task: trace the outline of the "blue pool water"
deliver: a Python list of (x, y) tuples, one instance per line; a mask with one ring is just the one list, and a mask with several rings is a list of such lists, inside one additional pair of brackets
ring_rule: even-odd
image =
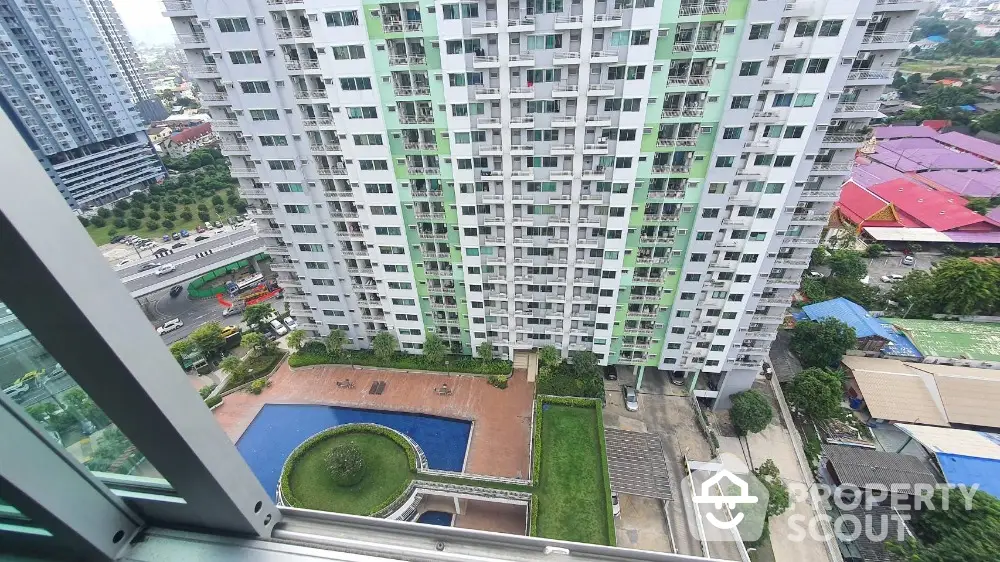
[(445, 512), (431, 511), (426, 511), (417, 520), (418, 523), (443, 526), (451, 526), (453, 515)]
[(412, 438), (426, 454), (429, 468), (453, 471), (462, 471), (471, 428), (469, 421), (415, 414), (318, 405), (266, 404), (237, 442), (236, 447), (266, 490), (274, 497), (284, 462), (293, 450), (306, 439), (319, 432), (332, 427), (349, 423), (374, 423), (392, 428)]

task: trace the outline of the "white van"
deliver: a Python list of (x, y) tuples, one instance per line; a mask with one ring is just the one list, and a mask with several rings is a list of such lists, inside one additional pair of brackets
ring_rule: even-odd
[(279, 321), (279, 320), (275, 319), (270, 321), (270, 326), (275, 332), (278, 336), (282, 336), (288, 332), (288, 330), (285, 325)]

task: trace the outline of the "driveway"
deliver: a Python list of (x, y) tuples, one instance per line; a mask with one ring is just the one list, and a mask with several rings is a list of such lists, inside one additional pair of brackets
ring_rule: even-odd
[(803, 370), (799, 362), (789, 349), (790, 339), (791, 335), (790, 331), (778, 329), (776, 338), (773, 342), (769, 352), (769, 359), (772, 366), (779, 381), (783, 382), (791, 380), (796, 375)]
[(906, 276), (911, 272), (918, 270), (929, 271), (933, 264), (945, 258), (944, 254), (934, 253), (914, 253), (915, 263), (911, 266), (902, 265), (903, 254), (888, 255), (878, 258), (869, 260), (868, 271), (872, 286), (876, 286), (884, 290), (888, 290), (892, 284), (882, 282), (880, 277), (895, 274)]

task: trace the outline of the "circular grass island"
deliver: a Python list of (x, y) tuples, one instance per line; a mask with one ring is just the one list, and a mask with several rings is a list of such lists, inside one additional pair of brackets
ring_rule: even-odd
[[(374, 515), (393, 503), (405, 493), (419, 467), (418, 460), (424, 458), (415, 450), (415, 444), (395, 430), (376, 424), (345, 424), (321, 432), (311, 437), (296, 448), (285, 462), (279, 483), (280, 502), (293, 507), (358, 515)], [(359, 477), (352, 477), (350, 485), (338, 484), (338, 477), (331, 468), (331, 452), (342, 452), (352, 444), (360, 453), (364, 463)]]

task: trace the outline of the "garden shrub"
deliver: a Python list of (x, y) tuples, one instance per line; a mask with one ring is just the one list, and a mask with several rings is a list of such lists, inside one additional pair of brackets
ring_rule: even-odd
[(214, 384), (209, 384), (199, 389), (200, 396), (204, 399), (208, 397), (217, 386)]
[(267, 379), (263, 378), (252, 381), (249, 387), (249, 392), (253, 394), (257, 395), (261, 394), (266, 387), (268, 383)]
[(364, 477), (366, 472), (366, 464), (360, 449), (352, 440), (351, 442), (333, 448), (328, 454), (326, 460), (332, 477), (337, 486), (348, 487), (358, 484)]
[(205, 403), (207, 407), (211, 408), (218, 404), (222, 402), (222, 397), (218, 395), (204, 399)]
[(508, 381), (509, 377), (500, 375), (490, 375), (488, 379), (489, 384), (497, 388), (502, 389), (506, 389), (508, 386)]
[(422, 370), (489, 375), (509, 375), (513, 369), (510, 361), (495, 359), (484, 360), (465, 356), (446, 356), (441, 360), (436, 361), (421, 355), (397, 353), (388, 358), (382, 358), (367, 350), (356, 350), (346, 351), (336, 356), (329, 354), (321, 342), (309, 342), (298, 352), (291, 355), (289, 362), (290, 367), (301, 367), (324, 364), (347, 364), (363, 366), (415, 370)]

